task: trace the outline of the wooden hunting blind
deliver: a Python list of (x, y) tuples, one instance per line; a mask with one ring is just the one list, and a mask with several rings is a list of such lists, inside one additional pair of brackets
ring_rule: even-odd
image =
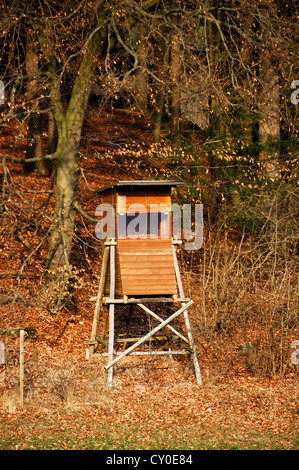
[[(171, 351), (171, 354), (192, 354), (197, 382), (201, 385), (201, 377), (187, 311), (193, 301), (185, 298), (176, 254), (176, 245), (181, 241), (172, 237), (172, 211), (171, 194), (172, 188), (181, 185), (181, 182), (163, 180), (139, 181), (121, 181), (97, 191), (101, 201), (101, 215), (106, 214), (105, 225), (100, 224), (101, 236), (104, 248), (100, 280), (94, 315), (90, 341), (86, 342), (88, 355), (94, 352), (95, 344), (100, 343), (108, 346), (108, 363), (105, 368), (108, 372), (108, 385), (112, 385), (113, 365), (123, 357), (132, 354), (169, 354), (169, 351), (135, 351), (139, 346), (153, 339), (161, 328), (167, 328), (189, 346), (182, 351)], [(158, 325), (141, 338), (135, 338), (134, 344), (122, 353), (115, 351), (114, 325), (115, 307), (121, 304), (135, 304), (158, 321)], [(164, 305), (168, 303), (181, 304), (181, 308), (164, 320), (145, 305), (159, 303)], [(187, 338), (169, 324), (182, 313), (184, 314)], [(104, 321), (102, 336), (97, 336), (97, 327), (102, 304), (110, 306)], [(109, 334), (108, 345), (105, 341), (106, 326), (109, 316)]]

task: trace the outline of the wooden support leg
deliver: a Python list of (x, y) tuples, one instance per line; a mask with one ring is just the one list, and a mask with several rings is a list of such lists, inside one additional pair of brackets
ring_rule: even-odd
[[(108, 363), (111, 363), (113, 361), (114, 339), (114, 320), (115, 304), (109, 304), (109, 331), (108, 354)], [(112, 243), (110, 249), (110, 298), (114, 300), (115, 294), (115, 247)], [(108, 371), (107, 385), (110, 387), (112, 386), (113, 374), (113, 367), (110, 367)]]
[[(91, 342), (95, 342), (100, 310), (102, 305), (102, 301), (105, 283), (108, 263), (109, 253), (109, 246), (106, 246), (104, 250), (100, 280), (98, 290), (95, 308), (94, 313), (92, 328), (90, 340)], [(94, 353), (94, 344), (89, 345), (89, 355)]]
[[(113, 360), (113, 356), (114, 336), (114, 316), (115, 306), (116, 305), (112, 304), (109, 307), (109, 333), (108, 354), (108, 363), (112, 362)], [(110, 387), (112, 386), (113, 376), (113, 367), (110, 367), (108, 371), (107, 385)]]
[(109, 310), (108, 310), (105, 312), (103, 324), (103, 328), (101, 336), (101, 340), (104, 340), (107, 328), (108, 321), (109, 317)]
[[(193, 362), (195, 373), (196, 378), (198, 385), (202, 386), (202, 379), (199, 365), (196, 352), (196, 349), (193, 337), (187, 310), (184, 310), (184, 316), (185, 322), (189, 343), (193, 352), (192, 357), (193, 355)], [(180, 298), (184, 298), (184, 294), (183, 287), (181, 279), (175, 246), (173, 244), (173, 252), (175, 268), (176, 275)], [(181, 305), (186, 305), (183, 301)]]

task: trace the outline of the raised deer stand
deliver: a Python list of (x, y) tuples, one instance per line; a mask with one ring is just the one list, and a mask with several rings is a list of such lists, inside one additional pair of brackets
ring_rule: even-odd
[[(201, 374), (198, 362), (196, 350), (188, 315), (188, 309), (193, 303), (193, 301), (184, 297), (183, 288), (179, 268), (176, 252), (176, 245), (179, 241), (172, 241), (173, 254), (176, 278), (177, 285), (180, 297), (176, 299), (172, 297), (131, 298), (125, 296), (122, 298), (115, 298), (115, 253), (116, 243), (115, 239), (107, 239), (105, 243), (101, 275), (99, 284), (98, 295), (97, 295), (90, 341), (85, 342), (88, 346), (87, 357), (94, 352), (94, 346), (99, 342), (106, 344), (104, 340), (107, 318), (104, 319), (104, 331), (100, 339), (96, 334), (100, 311), (102, 304), (109, 305), (109, 330), (108, 353), (108, 363), (104, 368), (108, 372), (107, 379), (107, 385), (111, 388), (113, 379), (113, 366), (124, 357), (130, 355), (161, 355), (190, 354), (191, 351), (197, 384), (201, 386), (202, 382)], [(114, 351), (114, 326), (115, 306), (118, 304), (136, 304), (144, 311), (161, 323), (144, 336), (138, 339), (131, 346), (121, 353)], [(139, 346), (151, 338), (160, 330), (167, 326), (171, 331), (188, 345), (184, 351), (135, 351)], [(152, 303), (159, 302), (176, 302), (181, 303), (181, 307), (174, 313), (164, 320), (144, 304), (148, 302)], [(182, 314), (184, 315), (185, 325), (187, 334), (187, 338), (170, 325), (173, 320)], [(107, 276), (108, 268), (108, 259), (110, 262), (110, 288), (109, 297), (103, 297), (105, 281)]]

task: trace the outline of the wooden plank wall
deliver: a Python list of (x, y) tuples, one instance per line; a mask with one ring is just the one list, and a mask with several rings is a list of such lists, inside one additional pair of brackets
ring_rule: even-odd
[(177, 291), (171, 239), (151, 239), (142, 240), (139, 239), (135, 240), (118, 240), (117, 250), (118, 252), (123, 294), (128, 296), (149, 295), (176, 295)]
[(129, 207), (133, 204), (139, 205), (138, 209), (141, 213), (142, 211), (149, 212), (151, 204), (162, 205), (170, 210), (171, 206), (171, 202), (170, 189), (168, 188), (150, 188), (146, 190), (142, 189), (126, 190), (122, 188), (118, 191), (117, 208), (117, 212), (129, 213)]

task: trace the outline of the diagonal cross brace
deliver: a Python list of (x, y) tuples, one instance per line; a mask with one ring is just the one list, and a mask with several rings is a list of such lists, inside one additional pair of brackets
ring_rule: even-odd
[[(165, 321), (160, 317), (151, 310), (149, 308), (142, 304), (138, 304), (144, 311), (151, 315), (157, 320), (161, 322)], [(168, 325), (168, 328), (180, 338), (185, 342), (189, 344), (189, 340), (170, 325)]]
[[(125, 356), (127, 355), (133, 350), (152, 336), (158, 331), (168, 324), (177, 317), (183, 312), (187, 309), (193, 304), (193, 300), (190, 300), (188, 303), (181, 307), (178, 311), (173, 314), (167, 319), (161, 323), (150, 332), (134, 344), (120, 355), (105, 366), (106, 371), (107, 370), (117, 362)], [(143, 304), (137, 304), (140, 306)]]

